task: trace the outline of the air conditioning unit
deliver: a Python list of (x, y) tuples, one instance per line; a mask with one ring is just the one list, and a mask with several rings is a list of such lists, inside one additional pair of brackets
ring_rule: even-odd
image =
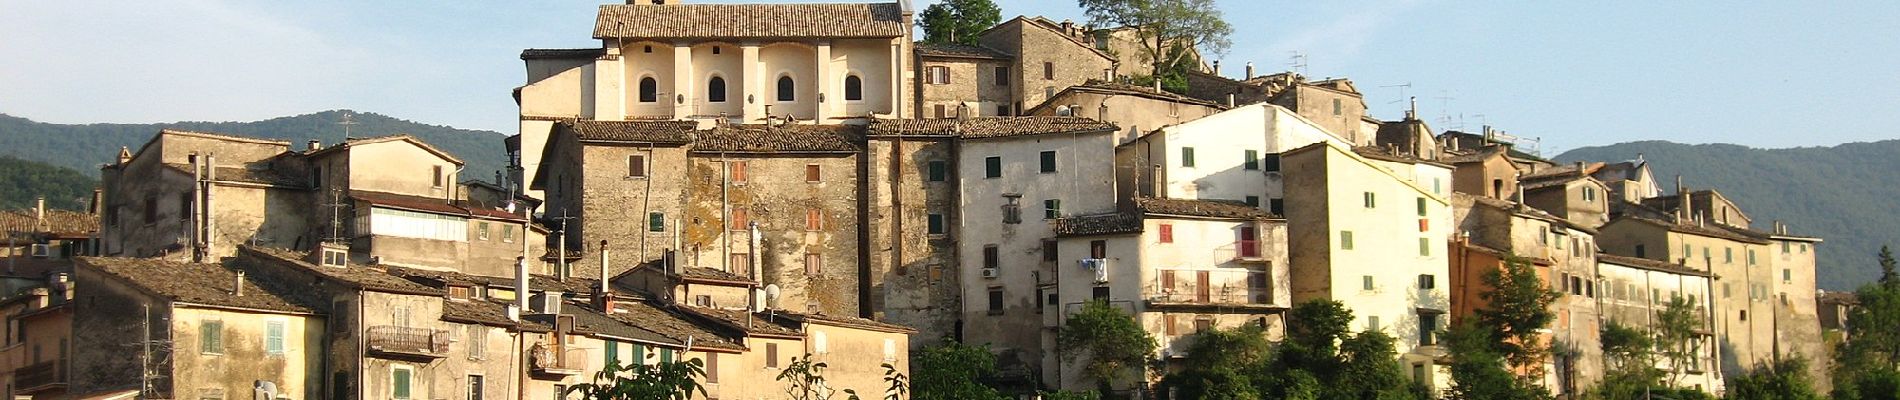
[(997, 268), (982, 268), (981, 273), (982, 277), (988, 279), (993, 279), (998, 278), (999, 272)]
[(50, 245), (44, 244), (33, 244), (31, 247), (31, 257), (36, 258), (51, 258), (51, 252)]

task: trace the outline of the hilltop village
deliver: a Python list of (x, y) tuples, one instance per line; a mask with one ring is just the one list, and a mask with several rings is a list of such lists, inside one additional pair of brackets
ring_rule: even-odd
[[(1438, 392), (1449, 386), (1447, 351), (1437, 334), (1485, 306), (1485, 274), (1522, 259), (1557, 297), (1541, 336), (1563, 348), (1542, 358), (1543, 387), (1567, 399), (1605, 376), (1601, 334), (1608, 323), (1643, 328), (1674, 299), (1694, 309), (1686, 362), (1665, 361), (1681, 386), (1721, 394), (1725, 377), (1782, 357), (1807, 358), (1817, 377), (1828, 371), (1814, 277), (1818, 239), (1775, 221), (1758, 221), (1715, 189), (1661, 181), (1638, 154), (1625, 162), (1556, 164), (1493, 131), (1440, 131), (1408, 111), (1398, 120), (1375, 119), (1353, 81), (1205, 65), (1188, 74), (1185, 94), (1129, 84), (1128, 34), (1037, 17), (1016, 17), (983, 31), (977, 45), (924, 44), (913, 36), (915, 12), (907, 3), (815, 4), (698, 4), (646, 0), (601, 6), (592, 32), (600, 47), (524, 50), (525, 82), (511, 92), (519, 107), (519, 134), (506, 138), (509, 171), (466, 171), (458, 157), (404, 135), (295, 143), (167, 129), (101, 168), (101, 188), (87, 213), (40, 209), (0, 213), (9, 241), (0, 312), (7, 316), (0, 366), (8, 399), (136, 398), (447, 399), (559, 399), (609, 365), (699, 360), (706, 399), (786, 398), (781, 372), (802, 362), (826, 362), (825, 386), (877, 394), (889, 372), (910, 372), (912, 351), (947, 341), (984, 345), (997, 358), (1000, 386), (1034, 389), (1094, 389), (1097, 384), (1060, 354), (1058, 332), (1087, 303), (1109, 304), (1131, 317), (1158, 342), (1156, 369), (1183, 369), (1197, 332), (1253, 325), (1272, 342), (1288, 339), (1288, 309), (1311, 300), (1334, 300), (1351, 311), (1350, 330), (1389, 334), (1408, 378)], [(1136, 379), (1114, 388), (1139, 394), (1154, 381)]]

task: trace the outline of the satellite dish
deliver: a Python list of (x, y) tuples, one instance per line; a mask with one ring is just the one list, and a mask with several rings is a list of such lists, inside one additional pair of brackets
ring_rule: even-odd
[(1071, 107), (1065, 105), (1063, 106), (1058, 106), (1054, 109), (1057, 116), (1072, 116), (1073, 112)]
[(775, 284), (769, 284), (764, 288), (767, 308), (776, 309), (778, 301), (780, 297), (780, 288)]

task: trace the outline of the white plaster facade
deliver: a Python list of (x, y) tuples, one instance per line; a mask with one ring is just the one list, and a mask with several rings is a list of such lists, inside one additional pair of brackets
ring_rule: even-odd
[(1138, 138), (1117, 150), (1117, 175), (1126, 199), (1138, 195), (1167, 198), (1246, 201), (1251, 195), (1265, 209), (1271, 211), (1275, 199), (1284, 199), (1284, 175), (1277, 162), (1281, 153), (1315, 143), (1324, 142), (1347, 145), (1345, 140), (1321, 128), (1315, 123), (1283, 107), (1262, 103), (1236, 108), (1163, 129)]

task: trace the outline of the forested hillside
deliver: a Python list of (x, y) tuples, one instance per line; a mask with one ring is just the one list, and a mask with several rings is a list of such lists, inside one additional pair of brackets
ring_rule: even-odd
[(96, 177), (99, 164), (111, 162), (122, 145), (136, 151), (162, 128), (198, 131), (292, 141), (292, 149), (302, 149), (306, 140), (316, 139), (328, 144), (339, 143), (345, 136), (345, 126), (338, 124), (344, 112), (350, 112), (355, 124), (350, 126), (350, 136), (367, 137), (407, 133), (451, 153), (469, 163), (462, 177), (469, 179), (491, 179), (495, 171), (505, 169), (506, 159), (500, 133), (423, 124), (372, 113), (358, 113), (345, 110), (332, 110), (317, 113), (250, 122), (201, 122), (197, 121), (149, 124), (93, 124), (75, 125), (43, 123), (0, 113), (0, 155), (48, 163), (85, 172)]
[(0, 156), (0, 210), (22, 209), (32, 207), (37, 196), (45, 196), (49, 208), (84, 210), (97, 183), (96, 178), (78, 171), (46, 163), (24, 160), (8, 156)]
[(1788, 223), (1794, 234), (1823, 237), (1826, 241), (1819, 247), (1818, 283), (1821, 288), (1831, 290), (1850, 290), (1879, 276), (1874, 256), (1882, 244), (1900, 245), (1900, 175), (1900, 139), (1869, 143), (1849, 143), (1836, 146), (1781, 149), (1759, 149), (1727, 144), (1688, 145), (1661, 141), (1648, 141), (1574, 149), (1556, 157), (1557, 161), (1618, 161), (1632, 159), (1641, 154), (1650, 161), (1656, 177), (1665, 183), (1664, 191), (1674, 191), (1673, 179), (1679, 174), (1693, 191), (1712, 187), (1739, 203), (1758, 228), (1764, 229), (1777, 219)]

